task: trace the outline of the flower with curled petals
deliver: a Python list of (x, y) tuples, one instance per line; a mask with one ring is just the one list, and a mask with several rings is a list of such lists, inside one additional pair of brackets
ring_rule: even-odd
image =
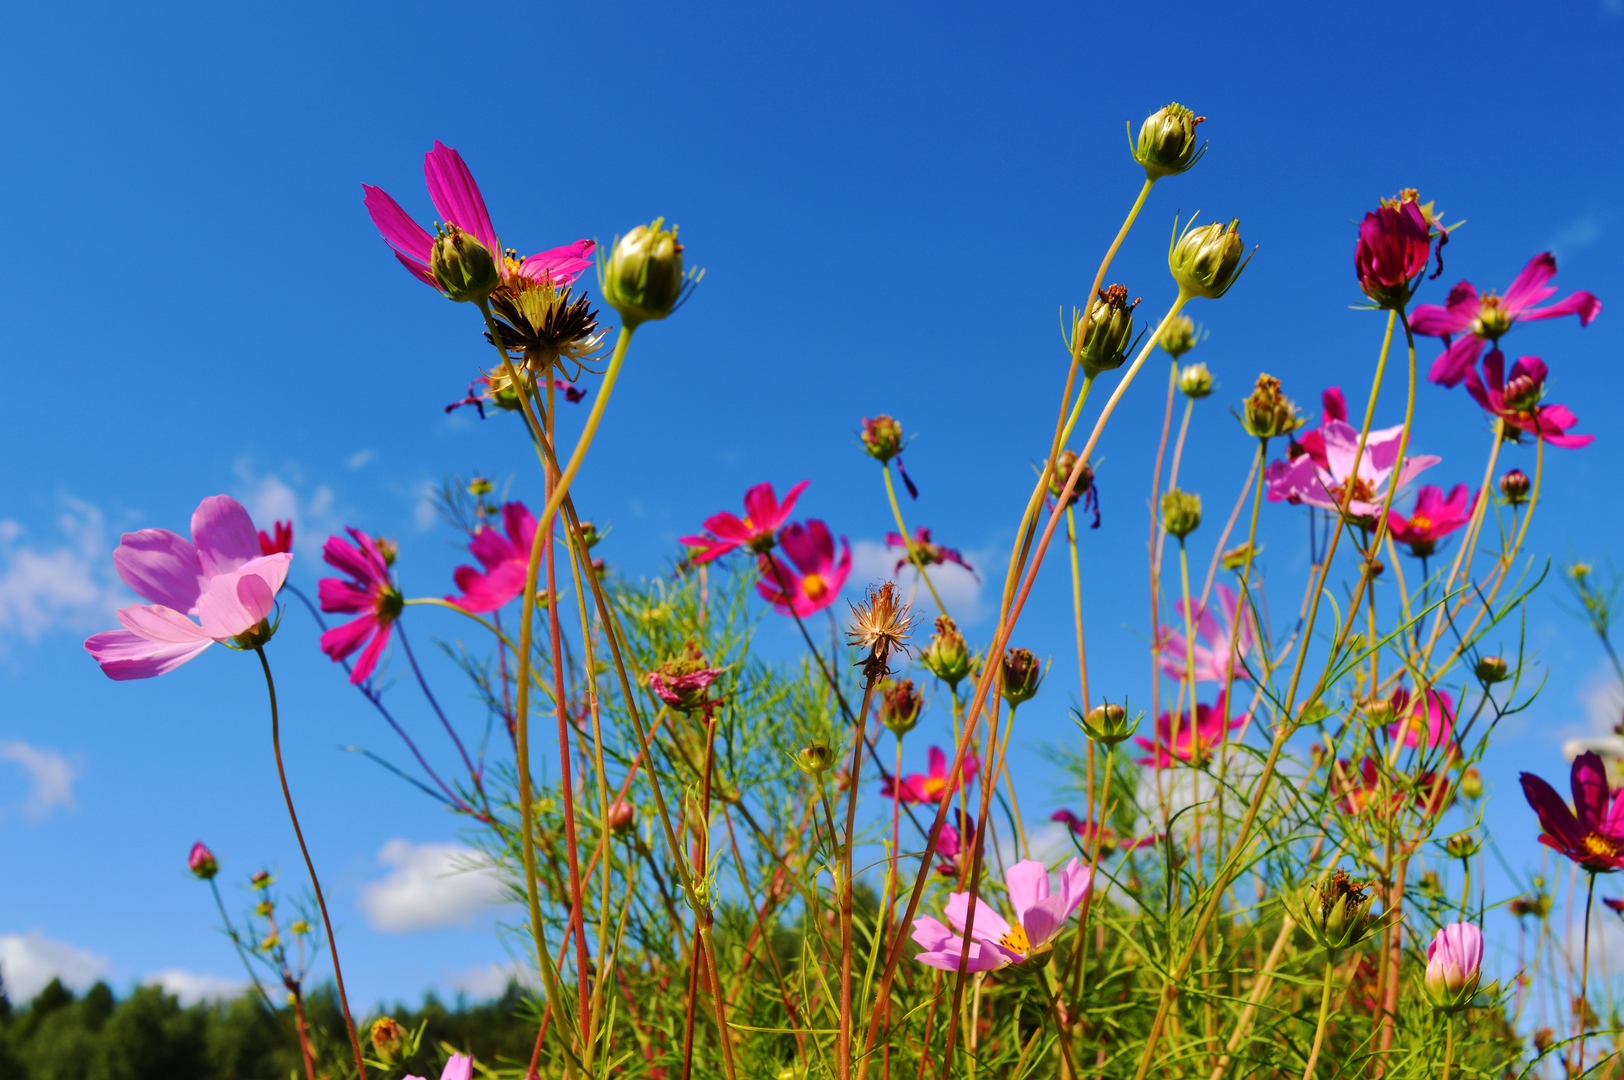
[(944, 909), (949, 926), (928, 915), (915, 920), (912, 939), (925, 950), (914, 959), (930, 967), (951, 971), (983, 972), (1017, 965), (1042, 952), (1056, 938), (1089, 891), (1093, 873), (1074, 856), (1060, 873), (1060, 891), (1051, 893), (1050, 876), (1042, 862), (1024, 859), (1010, 867), (1005, 877), (1008, 898), (1016, 919), (1008, 922), (983, 896), (978, 899), (965, 950), (966, 925), (969, 921), (969, 893), (952, 893)]
[(318, 582), (319, 607), (326, 612), (356, 613), (355, 619), (326, 631), (320, 638), (320, 649), (338, 663), (365, 646), (350, 672), (350, 682), (358, 686), (372, 674), (392, 634), (393, 624), (404, 607), (404, 599), (392, 580), (389, 559), (378, 540), (352, 527), (346, 529), (354, 543), (333, 535), (323, 547), (324, 561), (349, 576), (349, 580), (325, 578)]
[(746, 515), (742, 518), (724, 510), (704, 520), (706, 534), (681, 537), (679, 542), (699, 550), (691, 556), (690, 562), (698, 565), (710, 562), (742, 546), (759, 556), (775, 547), (777, 533), (787, 520), (798, 498), (811, 481), (803, 481), (793, 487), (780, 503), (770, 482), (764, 482), (749, 489), (744, 496)]
[(245, 508), (226, 495), (205, 497), (191, 516), (192, 542), (166, 529), (152, 528), (124, 534), (112, 558), (120, 579), (150, 604), (129, 606), (116, 612), (123, 629), (94, 634), (83, 645), (110, 678), (121, 681), (162, 675), (191, 660), (216, 642), (240, 648), (254, 647), (268, 641), (275, 596), (284, 584), (291, 553), (260, 554), (259, 536)]

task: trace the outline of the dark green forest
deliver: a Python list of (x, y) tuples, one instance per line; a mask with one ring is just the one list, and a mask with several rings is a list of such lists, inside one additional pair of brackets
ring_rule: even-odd
[[(55, 980), (27, 1004), (11, 1003), (0, 986), (0, 1080), (287, 1080), (304, 1075), (290, 1009), (273, 1012), (255, 995), (185, 1006), (156, 986), (142, 986), (121, 998), (99, 981), (80, 997)], [(473, 1054), (482, 1065), (505, 1071), (521, 1071), (528, 1061), (536, 1030), (533, 1011), (521, 990), (511, 985), (503, 996), (492, 1001), (444, 1003), (429, 995), (417, 1009), (398, 1005), (387, 1011), (410, 1031), (428, 1021), (419, 1053), (386, 1075), (393, 1077), (413, 1073), (437, 1080), (447, 1047)], [(340, 1080), (354, 1072), (341, 1015), (330, 985), (312, 992), (306, 1002), (321, 1075)]]

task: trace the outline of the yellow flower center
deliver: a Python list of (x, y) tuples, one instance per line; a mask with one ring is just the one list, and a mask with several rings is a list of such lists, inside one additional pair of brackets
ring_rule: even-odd
[(1474, 322), (1472, 329), (1476, 336), (1496, 340), (1510, 328), (1512, 319), (1502, 306), (1502, 298), (1492, 292), (1482, 297), (1479, 315)]
[(810, 599), (814, 601), (821, 599), (828, 592), (829, 587), (823, 576), (814, 572), (806, 574), (802, 580), (802, 588), (805, 595)]
[(1030, 951), (1031, 945), (1026, 932), (1021, 924), (1017, 923), (1010, 926), (1009, 930), (998, 939), (998, 944), (1005, 948), (1024, 956)]
[(927, 777), (923, 782), (922, 786), (924, 794), (934, 800), (941, 794), (946, 787), (946, 779), (939, 777)]
[(1413, 530), (1420, 531), (1428, 531), (1432, 528), (1434, 523), (1424, 515), (1416, 514), (1410, 519), (1410, 526)]
[(1587, 834), (1583, 840), (1584, 847), (1591, 855), (1610, 858), (1616, 858), (1619, 854), (1619, 845), (1612, 839), (1592, 832)]

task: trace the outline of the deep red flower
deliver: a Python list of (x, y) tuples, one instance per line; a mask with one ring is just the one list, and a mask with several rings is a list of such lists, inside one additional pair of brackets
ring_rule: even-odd
[(349, 581), (327, 577), (318, 582), (319, 607), (326, 612), (357, 613), (357, 618), (325, 632), (320, 639), (320, 648), (334, 661), (343, 660), (365, 645), (350, 674), (351, 684), (360, 684), (372, 674), (392, 632), (393, 623), (403, 608), (404, 600), (391, 578), (389, 562), (375, 539), (354, 528), (346, 528), (354, 544), (336, 536), (330, 537), (323, 548), (324, 561), (349, 576)]
[(1594, 435), (1574, 435), (1566, 432), (1577, 423), (1577, 418), (1565, 405), (1541, 405), (1548, 368), (1538, 357), (1523, 356), (1512, 366), (1509, 379), (1504, 376), (1504, 355), (1499, 349), (1494, 349), (1483, 360), (1484, 377), (1480, 379), (1475, 367), (1466, 372), (1465, 379), (1468, 391), (1483, 408), (1501, 419), (1507, 427), (1507, 433), (1527, 432), (1555, 446), (1566, 448), (1581, 448), (1593, 441)]
[(257, 533), (259, 546), (262, 556), (291, 552), (293, 541), (293, 522), (289, 521), (276, 521), (273, 526), (274, 536), (260, 529)]
[(1413, 554), (1419, 557), (1431, 556), (1438, 541), (1468, 523), (1475, 509), (1477, 497), (1470, 494), (1466, 484), (1457, 484), (1446, 499), (1440, 488), (1430, 485), (1420, 486), (1412, 513), (1408, 517), (1395, 510), (1389, 511), (1388, 522), (1389, 532), (1395, 541), (1409, 545)]
[[(1415, 281), (1428, 265), (1433, 237), (1432, 227), (1416, 200), (1415, 191), (1406, 191), (1396, 200), (1385, 200), (1377, 210), (1366, 214), (1360, 226), (1355, 258), (1356, 272), (1362, 291), (1380, 306), (1386, 308), (1402, 308), (1413, 293)], [(1439, 229), (1440, 248), (1447, 239), (1447, 233)]]
[(471, 539), (469, 550), (484, 567), (484, 573), (468, 565), (456, 567), (453, 577), (462, 595), (447, 595), (445, 599), (466, 611), (480, 613), (496, 610), (523, 593), (528, 569), (528, 561), (536, 530), (536, 520), (521, 502), (507, 502), (502, 509), (504, 533), (486, 525), (480, 526)]
[(757, 554), (763, 554), (774, 546), (776, 532), (788, 519), (798, 498), (811, 481), (802, 481), (791, 489), (780, 504), (770, 483), (766, 482), (753, 486), (744, 496), (746, 515), (742, 518), (725, 511), (713, 515), (703, 522), (708, 534), (678, 538), (680, 543), (700, 549), (689, 560), (695, 564), (704, 564), (740, 547), (745, 547)]
[(899, 572), (911, 562), (916, 565), (930, 566), (951, 563), (959, 566), (970, 572), (979, 582), (979, 577), (959, 551), (932, 542), (930, 528), (919, 526), (915, 528), (911, 546), (900, 533), (890, 532), (886, 534), (886, 546), (904, 549), (904, 555), (896, 564), (894, 572)]
[(806, 616), (834, 604), (849, 575), (851, 568), (851, 550), (845, 539), (841, 538), (841, 551), (837, 561), (834, 540), (827, 526), (820, 520), (810, 520), (804, 526), (798, 523), (787, 526), (778, 537), (784, 552), (801, 572), (797, 573), (772, 554), (761, 554), (758, 559), (758, 593), (780, 613)]
[(1570, 809), (1551, 785), (1541, 778), (1526, 772), (1519, 774), (1526, 799), (1538, 816), (1542, 829), (1539, 841), (1593, 873), (1611, 872), (1624, 867), (1624, 801), (1611, 789), (1601, 758), (1593, 752), (1585, 752), (1573, 761), (1570, 778), (1574, 807)]
[(1451, 289), (1445, 306), (1418, 305), (1410, 321), (1414, 333), (1443, 338), (1447, 347), (1430, 368), (1429, 380), (1452, 388), (1464, 380), (1475, 365), (1485, 343), (1495, 343), (1518, 322), (1577, 314), (1583, 327), (1591, 323), (1603, 309), (1600, 301), (1591, 293), (1582, 290), (1542, 309), (1534, 306), (1559, 291), (1546, 283), (1556, 274), (1555, 258), (1548, 252), (1535, 256), (1511, 284), (1503, 298), (1492, 292), (1480, 296), (1476, 288), (1464, 280)]

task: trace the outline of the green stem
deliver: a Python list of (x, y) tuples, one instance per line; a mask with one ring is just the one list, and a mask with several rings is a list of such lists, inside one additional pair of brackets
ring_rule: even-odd
[(923, 561), (915, 559), (915, 545), (905, 523), (895, 491), (889, 468), (889, 462), (884, 462), (881, 466), (889, 502), (902, 539), (909, 563), (915, 567), (943, 616), (949, 614), (930, 578)]
[(1328, 1025), (1329, 1008), (1332, 995), (1334, 972), (1337, 958), (1334, 951), (1327, 951), (1318, 1020), (1312, 1046), (1303, 1075), (1303, 1080), (1311, 1080), (1323, 1045), (1326, 1029)]
[(1449, 1080), (1453, 1064), (1454, 1048), (1454, 1022), (1452, 1014), (1446, 1014), (1445, 1019), (1446, 1041), (1444, 1062), (1441, 1073), (1441, 1080)]

